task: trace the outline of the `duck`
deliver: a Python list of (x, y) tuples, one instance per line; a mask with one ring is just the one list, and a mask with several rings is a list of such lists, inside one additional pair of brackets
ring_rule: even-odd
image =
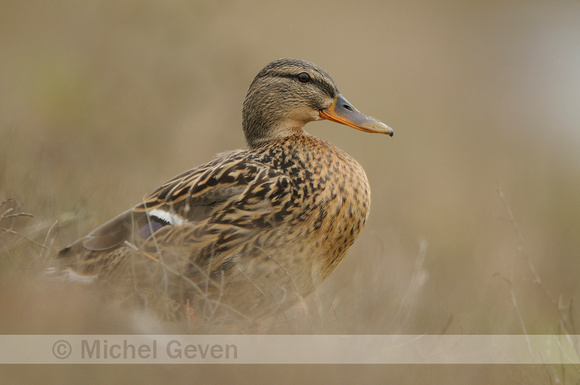
[(304, 131), (306, 123), (326, 119), (364, 132), (393, 135), (393, 130), (383, 123), (358, 111), (340, 92), (332, 77), (318, 65), (300, 59), (282, 58), (267, 64), (253, 79), (243, 103), (242, 124), (247, 148), (219, 154), (212, 160), (182, 173), (164, 183), (139, 203), (58, 252), (53, 269), (66, 278), (100, 286), (111, 292), (120, 302), (151, 310), (167, 319), (186, 318), (208, 323), (239, 319), (255, 321), (284, 310), (307, 297), (325, 280), (343, 259), (365, 225), (370, 211), (371, 197), (369, 182), (363, 168), (354, 158), (332, 144)]

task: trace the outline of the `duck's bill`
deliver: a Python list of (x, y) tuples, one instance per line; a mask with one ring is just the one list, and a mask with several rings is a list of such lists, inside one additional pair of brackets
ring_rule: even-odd
[(320, 117), (332, 121), (350, 126), (361, 131), (372, 133), (382, 133), (393, 137), (393, 130), (388, 126), (383, 123), (361, 113), (348, 102), (340, 93), (334, 100), (332, 104), (329, 108), (323, 110), (319, 112)]

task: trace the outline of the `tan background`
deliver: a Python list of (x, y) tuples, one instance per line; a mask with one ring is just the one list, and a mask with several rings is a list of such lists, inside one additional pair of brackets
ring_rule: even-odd
[[(328, 122), (309, 123), (307, 131), (329, 140), (353, 155), (367, 170), (374, 200), (369, 224), (345, 260), (317, 294), (308, 321), (297, 321), (296, 332), (454, 334), (577, 333), (580, 257), (580, 3), (576, 1), (321, 1), (317, 2), (201, 1), (5, 1), (0, 2), (0, 201), (12, 197), (31, 217), (3, 218), (0, 237), (2, 291), (0, 295), (0, 333), (83, 333), (107, 324), (120, 326), (74, 291), (51, 288), (50, 294), (23, 270), (20, 261), (41, 253), (41, 248), (7, 228), (43, 243), (48, 228), (58, 220), (47, 245), (56, 250), (137, 202), (161, 182), (212, 157), (215, 153), (245, 146), (241, 130), (241, 103), (252, 78), (267, 62), (280, 57), (297, 57), (316, 62), (331, 73), (346, 98), (362, 111), (389, 124), (396, 131), (393, 138), (366, 134)], [(206, 383), (292, 383), (376, 383), (389, 377), (393, 383), (539, 383), (576, 383), (580, 375), (574, 367), (429, 366), (277, 367), (121, 367), (13, 368), (0, 372), (10, 379), (33, 383), (38, 375), (115, 384), (127, 377), (143, 383), (196, 381)], [(0, 214), (13, 202), (0, 206)]]

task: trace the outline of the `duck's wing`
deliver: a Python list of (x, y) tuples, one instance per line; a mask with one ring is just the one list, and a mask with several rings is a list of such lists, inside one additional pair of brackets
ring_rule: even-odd
[[(98, 265), (115, 264), (114, 260), (132, 249), (136, 250), (154, 234), (163, 229), (162, 233), (166, 233), (174, 227), (183, 224), (195, 226), (199, 223), (229, 215), (231, 226), (244, 225), (231, 220), (231, 215), (223, 210), (226, 205), (234, 206), (241, 204), (245, 207), (254, 207), (258, 216), (269, 203), (261, 201), (274, 189), (287, 190), (289, 186), (284, 176), (257, 162), (253, 162), (246, 151), (236, 151), (179, 175), (162, 185), (137, 206), (125, 212), (102, 225), (89, 234), (60, 251), (58, 255), (60, 260), (73, 258), (66, 267), (84, 275), (90, 275), (102, 268), (108, 269), (113, 266), (94, 267)], [(279, 196), (287, 194), (278, 191)]]

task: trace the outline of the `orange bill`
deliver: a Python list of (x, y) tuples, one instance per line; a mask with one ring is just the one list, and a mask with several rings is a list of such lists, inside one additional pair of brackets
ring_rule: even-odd
[(334, 99), (332, 106), (319, 112), (320, 117), (332, 121), (350, 126), (364, 132), (386, 134), (393, 137), (393, 130), (388, 126), (383, 123), (361, 113), (353, 106), (340, 94)]

